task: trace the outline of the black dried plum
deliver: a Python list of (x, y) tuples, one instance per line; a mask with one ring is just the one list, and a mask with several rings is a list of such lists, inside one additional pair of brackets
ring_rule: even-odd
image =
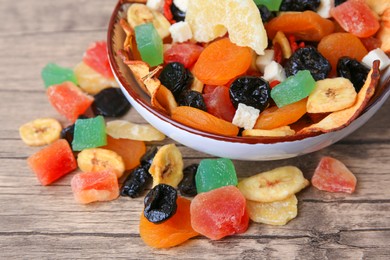
[(256, 6), (258, 7), (262, 20), (262, 22), (265, 23), (269, 21), (276, 16), (264, 5), (261, 4)]
[(260, 77), (250, 76), (242, 76), (233, 81), (230, 87), (229, 92), (230, 98), (235, 108), (237, 108), (239, 103), (243, 103), (244, 104), (258, 109), (262, 111), (267, 107), (269, 103), (271, 98), (270, 96), (271, 90), (268, 82)]
[(337, 6), (347, 1), (348, 0), (335, 0), (335, 6)]
[(320, 5), (321, 1), (319, 0), (283, 0), (280, 6), (279, 10), (282, 11), (296, 11), (300, 12), (308, 10), (315, 11), (317, 10)]
[(160, 82), (170, 90), (175, 97), (177, 99), (183, 90), (187, 89), (191, 85), (193, 81), (193, 76), (189, 70), (184, 67), (184, 65), (178, 62), (173, 62), (167, 64), (161, 72), (159, 78)]
[(155, 223), (159, 223), (163, 222), (168, 219), (175, 214), (177, 207), (176, 201), (177, 197), (177, 191), (172, 186), (165, 184), (158, 184), (152, 189), (150, 191), (145, 197), (144, 202), (144, 215), (150, 222)]
[(135, 168), (127, 177), (123, 183), (120, 192), (121, 196), (128, 196), (132, 198), (134, 198), (139, 197), (142, 191), (144, 191), (147, 186), (151, 183), (152, 179), (152, 177), (146, 168), (142, 166), (138, 166), (140, 167)]
[(195, 180), (195, 176), (198, 168), (198, 164), (191, 164), (183, 169), (183, 178), (180, 183), (179, 182), (178, 188), (181, 194), (181, 195), (191, 197), (197, 195), (197, 192)]
[(123, 115), (128, 112), (131, 107), (129, 102), (119, 88), (107, 88), (104, 89), (94, 96), (94, 101), (91, 107), (95, 115), (101, 115), (107, 117), (118, 117)]
[(140, 160), (140, 163), (144, 168), (149, 169), (152, 163), (154, 157), (158, 150), (156, 146), (153, 146), (144, 154)]
[(188, 106), (200, 109), (204, 111), (206, 111), (206, 106), (203, 96), (200, 92), (191, 90), (184, 90), (179, 96), (177, 101), (179, 106)]
[(338, 60), (337, 67), (337, 75), (348, 79), (351, 81), (356, 91), (359, 92), (366, 80), (370, 69), (368, 68), (357, 60), (349, 57), (342, 57)]
[(170, 7), (171, 12), (173, 16), (173, 19), (177, 22), (184, 21), (185, 19), (186, 13), (182, 11), (173, 3), (172, 3)]
[(311, 46), (306, 47), (297, 49), (292, 55), (286, 62), (284, 67), (286, 72), (286, 75), (289, 76), (295, 75), (298, 71), (305, 70), (309, 70), (311, 74), (316, 81), (318, 80), (325, 79), (331, 70), (331, 66), (330, 62), (317, 51), (317, 49)]

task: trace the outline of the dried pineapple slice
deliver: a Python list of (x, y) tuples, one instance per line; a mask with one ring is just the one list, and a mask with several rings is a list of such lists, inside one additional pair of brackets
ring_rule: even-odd
[(256, 136), (273, 137), (277, 137), (290, 136), (295, 134), (295, 131), (288, 126), (283, 126), (277, 128), (268, 130), (262, 129), (247, 129), (242, 132), (242, 136)]
[(107, 134), (116, 139), (122, 138), (134, 140), (145, 141), (161, 141), (165, 139), (165, 135), (150, 125), (144, 125), (136, 124), (123, 120), (115, 120), (113, 121), (107, 122), (106, 129)]
[(62, 128), (61, 124), (55, 119), (51, 118), (40, 118), (29, 122), (23, 125), (19, 128), (19, 132), (20, 136), (24, 143), (30, 146), (41, 146), (49, 144), (60, 138), (60, 135)]

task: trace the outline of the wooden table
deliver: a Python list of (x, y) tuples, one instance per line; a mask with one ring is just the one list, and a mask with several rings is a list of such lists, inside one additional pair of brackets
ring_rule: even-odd
[[(0, 76), (0, 88), (2, 124), (0, 131), (0, 259), (42, 259), (107, 258), (146, 259), (158, 258), (231, 259), (390, 259), (390, 116), (390, 101), (361, 129), (334, 145), (321, 151), (293, 159), (268, 162), (234, 162), (239, 176), (243, 177), (283, 165), (294, 165), (299, 167), (309, 180), (321, 156), (327, 155), (333, 156), (344, 162), (357, 176), (358, 184), (356, 192), (351, 195), (325, 193), (310, 187), (298, 194), (299, 204), (299, 216), (285, 226), (270, 226), (252, 223), (245, 234), (229, 237), (215, 242), (200, 236), (178, 247), (167, 250), (154, 250), (144, 245), (139, 236), (138, 223), (143, 204), (142, 199), (120, 198), (113, 202), (79, 205), (73, 200), (70, 184), (72, 173), (49, 187), (41, 186), (27, 165), (26, 158), (40, 149), (26, 146), (19, 138), (18, 129), (22, 124), (39, 117), (53, 117), (59, 119), (65, 126), (67, 122), (48, 103), (40, 74), (41, 69), (49, 62), (55, 62), (63, 66), (72, 67), (80, 61), (85, 50), (92, 41), (105, 40), (108, 20), (116, 2), (112, 0), (57, 1), (47, 0), (34, 1), (28, 0), (13, 1), (0, 0)], [(209, 156), (180, 145), (186, 166)], [(133, 109), (125, 118), (136, 123), (146, 123)], [(173, 142), (166, 140), (152, 145), (160, 145)]]

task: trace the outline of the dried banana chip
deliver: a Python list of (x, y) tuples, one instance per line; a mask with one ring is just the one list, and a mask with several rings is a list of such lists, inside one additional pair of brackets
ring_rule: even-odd
[(256, 136), (273, 137), (290, 136), (295, 134), (295, 131), (288, 126), (283, 126), (277, 128), (268, 130), (260, 129), (249, 129), (245, 130), (242, 132), (242, 136)]
[(300, 169), (294, 166), (284, 166), (246, 178), (240, 181), (237, 186), (246, 199), (259, 202), (271, 202), (283, 200), (293, 195), (309, 185), (309, 181), (305, 179)]
[(159, 149), (154, 157), (151, 165), (149, 171), (153, 178), (153, 187), (159, 184), (167, 184), (171, 186), (176, 188), (178, 184), (179, 184), (183, 177), (183, 163), (182, 156), (180, 151), (175, 144), (169, 144), (163, 146)]
[(30, 146), (41, 146), (49, 144), (60, 138), (60, 135), (62, 128), (61, 124), (55, 119), (51, 118), (40, 118), (29, 122), (23, 125), (19, 128), (19, 132), (20, 136), (24, 143)]
[(161, 141), (165, 139), (165, 135), (150, 125), (144, 125), (136, 124), (123, 120), (115, 120), (113, 121), (107, 122), (106, 130), (107, 134), (116, 139), (122, 138), (134, 140), (145, 141)]
[(94, 172), (106, 170), (111, 170), (115, 172), (118, 178), (122, 176), (125, 170), (125, 165), (122, 157), (113, 151), (107, 149), (99, 148), (92, 148), (86, 149), (81, 151), (78, 155), (77, 159), (78, 167), (84, 172)]
[(247, 200), (247, 207), (249, 218), (253, 221), (258, 223), (262, 223), (272, 225), (285, 225), (289, 221), (297, 216), (298, 210), (297, 206), (298, 200), (294, 194), (286, 199), (279, 201), (265, 203)]

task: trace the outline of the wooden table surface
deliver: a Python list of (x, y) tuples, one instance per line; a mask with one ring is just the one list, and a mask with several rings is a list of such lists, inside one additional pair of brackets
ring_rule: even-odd
[[(390, 119), (389, 115), (390, 105), (389, 99), (378, 113), (362, 128), (343, 140), (321, 151), (293, 159), (267, 162), (252, 162), (234, 161), (239, 176), (243, 177), (284, 165), (296, 165), (309, 180), (321, 156), (333, 156), (344, 162), (358, 177), (357, 191), (351, 195), (326, 193), (310, 187), (299, 193), (298, 217), (284, 226), (270, 226), (252, 223), (245, 234), (229, 237), (215, 242), (199, 236), (180, 246), (167, 250), (154, 250), (144, 245), (139, 236), (138, 223), (143, 204), (142, 199), (120, 198), (112, 202), (80, 205), (73, 200), (70, 184), (72, 173), (49, 187), (41, 186), (27, 165), (26, 158), (40, 149), (26, 146), (19, 138), (18, 129), (22, 124), (39, 117), (54, 117), (65, 125), (69, 123), (55, 111), (48, 102), (40, 75), (41, 69), (49, 62), (55, 62), (62, 66), (72, 67), (80, 61), (85, 50), (92, 41), (105, 40), (108, 21), (116, 0), (64, 0), (60, 1), (44, 0), (37, 1), (27, 0), (12, 1), (0, 0), (0, 112), (2, 120), (0, 134), (0, 259), (72, 259), (81, 258), (106, 259), (110, 258), (143, 259), (161, 258), (228, 259), (390, 259)], [(186, 166), (209, 156), (180, 145)], [(146, 123), (133, 109), (125, 118), (136, 123)], [(168, 139), (162, 142), (147, 145), (160, 145), (173, 142)]]

